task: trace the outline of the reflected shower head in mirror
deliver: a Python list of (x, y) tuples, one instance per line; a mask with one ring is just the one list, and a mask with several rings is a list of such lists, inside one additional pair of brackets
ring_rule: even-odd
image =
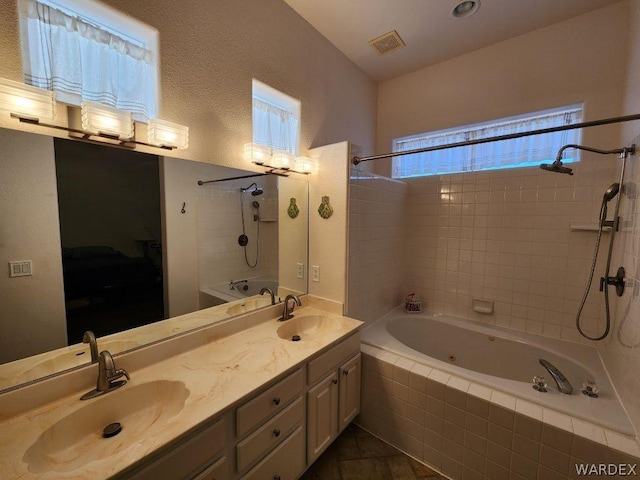
[(250, 186), (245, 188), (241, 188), (241, 192), (246, 192), (250, 191), (250, 192), (252, 196), (257, 196), (263, 194), (264, 192), (262, 188), (257, 186), (255, 182), (250, 185)]

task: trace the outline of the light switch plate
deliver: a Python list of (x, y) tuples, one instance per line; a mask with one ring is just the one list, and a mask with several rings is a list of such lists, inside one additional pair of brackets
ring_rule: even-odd
[(312, 266), (312, 281), (316, 282), (320, 282), (320, 267), (318, 266)]
[(297, 278), (302, 279), (304, 278), (304, 264), (302, 263), (297, 263)]
[(31, 276), (33, 273), (32, 260), (24, 260), (22, 261), (9, 261), (9, 277)]

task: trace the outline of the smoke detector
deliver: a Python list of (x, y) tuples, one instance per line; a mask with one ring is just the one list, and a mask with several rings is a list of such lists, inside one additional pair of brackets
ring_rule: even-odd
[(381, 36), (369, 41), (369, 43), (374, 50), (380, 55), (384, 55), (401, 48), (406, 45), (395, 30), (393, 30)]

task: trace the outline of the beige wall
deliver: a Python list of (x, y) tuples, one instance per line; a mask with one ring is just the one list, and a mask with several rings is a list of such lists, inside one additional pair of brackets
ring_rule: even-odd
[[(53, 140), (46, 137), (0, 129), (0, 219), (0, 257), (4, 274), (0, 276), (0, 307), (2, 314), (0, 325), (0, 364), (66, 345), (66, 324), (58, 216), (57, 192)], [(8, 278), (8, 261), (33, 260), (33, 276)]]
[[(350, 146), (348, 141), (317, 148), (310, 153), (318, 162), (318, 174), (311, 177), (309, 184), (309, 257), (308, 282), (310, 294), (343, 303), (346, 301), (347, 247), (348, 176), (349, 170)], [(319, 216), (318, 209), (324, 196), (328, 196), (334, 212), (330, 218), (326, 219)], [(312, 274), (313, 265), (320, 267), (320, 282), (313, 281)]]
[[(626, 34), (627, 16), (623, 2), (508, 40), (380, 84), (378, 102), (377, 148), (379, 152), (390, 152), (392, 140), (397, 137), (489, 120), (576, 103), (585, 102), (585, 120), (591, 120), (619, 115), (622, 102), (622, 83), (626, 66)], [(617, 146), (618, 138), (617, 128), (600, 127), (585, 131), (583, 142), (602, 146)], [(389, 162), (376, 161), (376, 173), (390, 175)]]
[[(281, 0), (193, 1), (186, 4), (169, 0), (149, 2), (133, 2), (126, 0), (106, 0), (105, 3), (147, 23), (158, 30), (160, 35), (161, 93), (160, 118), (190, 126), (190, 146), (188, 150), (167, 154), (173, 156), (246, 169), (242, 155), (242, 145), (251, 140), (251, 79), (255, 78), (301, 101), (302, 107), (301, 154), (313, 147), (348, 140), (358, 143), (370, 154), (374, 147), (376, 98), (376, 85), (357, 67)], [(14, 0), (0, 0), (0, 76), (21, 81), (19, 38)]]

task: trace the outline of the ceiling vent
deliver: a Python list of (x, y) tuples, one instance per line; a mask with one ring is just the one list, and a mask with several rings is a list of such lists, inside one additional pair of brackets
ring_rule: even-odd
[(380, 55), (384, 55), (401, 48), (406, 45), (395, 30), (387, 33), (368, 42), (374, 50)]

